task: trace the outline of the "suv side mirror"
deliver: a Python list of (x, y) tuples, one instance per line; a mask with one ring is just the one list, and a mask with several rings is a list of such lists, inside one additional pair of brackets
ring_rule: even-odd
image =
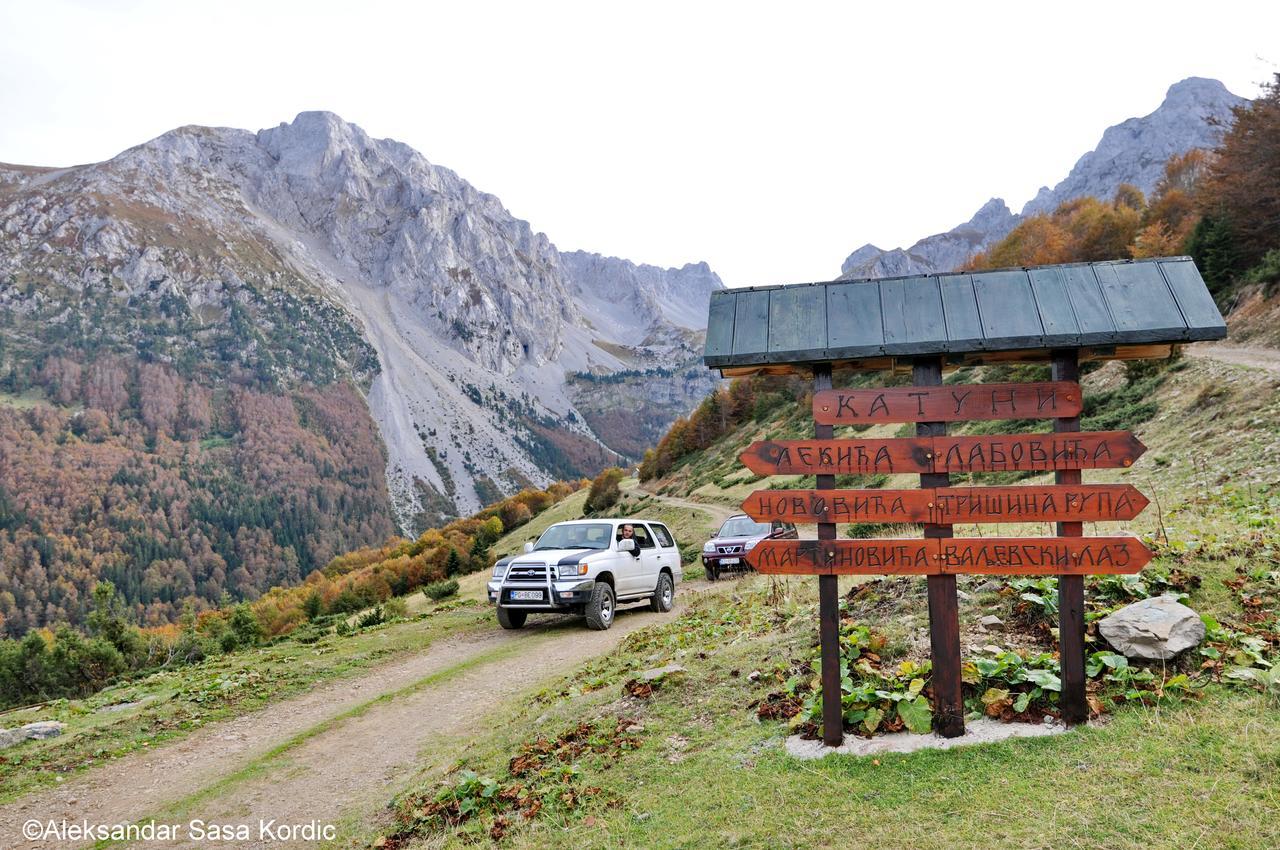
[(527, 554), (534, 550), (534, 545), (532, 541), (527, 541), (524, 545), (522, 551)]
[(636, 547), (634, 539), (623, 539), (618, 541), (617, 546), (618, 551), (627, 552), (634, 552)]

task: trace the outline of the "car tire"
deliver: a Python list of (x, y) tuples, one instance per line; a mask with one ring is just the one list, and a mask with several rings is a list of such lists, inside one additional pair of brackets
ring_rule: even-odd
[(650, 600), (650, 607), (652, 611), (659, 613), (668, 613), (674, 608), (674, 584), (670, 575), (663, 571), (659, 576), (657, 586), (653, 595)]
[(586, 622), (589, 628), (593, 630), (607, 630), (612, 625), (616, 611), (616, 599), (613, 589), (606, 582), (596, 582), (585, 610)]
[(507, 608), (500, 606), (497, 609), (497, 618), (499, 623), (503, 629), (514, 630), (522, 628), (526, 623), (528, 612), (524, 610)]
[(715, 582), (719, 577), (719, 571), (717, 567), (710, 565), (704, 565), (704, 571), (706, 579), (711, 582)]

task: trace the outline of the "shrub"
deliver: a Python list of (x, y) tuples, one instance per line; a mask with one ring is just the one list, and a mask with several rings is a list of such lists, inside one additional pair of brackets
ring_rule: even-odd
[(423, 593), (428, 599), (438, 602), (456, 594), (459, 588), (459, 583), (455, 580), (448, 580), (430, 583), (421, 588)]
[(380, 605), (375, 607), (359, 617), (355, 623), (356, 629), (362, 629), (382, 624), (386, 622), (386, 615), (383, 606)]
[(585, 505), (587, 512), (597, 514), (605, 511), (617, 504), (621, 496), (619, 484), (624, 474), (622, 468), (612, 467), (601, 472), (592, 483)]

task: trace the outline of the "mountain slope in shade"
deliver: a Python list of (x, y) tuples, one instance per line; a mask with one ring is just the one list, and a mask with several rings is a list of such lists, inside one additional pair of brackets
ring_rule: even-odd
[(925, 237), (907, 249), (884, 250), (869, 244), (857, 249), (842, 264), (840, 279), (873, 278), (957, 270), (967, 258), (1001, 240), (1023, 217), (1050, 212), (1065, 201), (1084, 196), (1110, 198), (1121, 183), (1131, 183), (1150, 196), (1161, 175), (1166, 161), (1172, 156), (1196, 148), (1215, 147), (1223, 129), (1232, 120), (1232, 107), (1246, 103), (1217, 80), (1192, 77), (1171, 86), (1161, 106), (1147, 116), (1127, 120), (1106, 130), (1096, 148), (1080, 158), (1067, 177), (1051, 189), (1044, 186), (1017, 216), (1011, 213), (1001, 198), (988, 201), (970, 221), (945, 233)]
[[(613, 443), (629, 453), (639, 448), (627, 426), (610, 430), (612, 411), (593, 402), (595, 429), (576, 407), (568, 375), (623, 375), (634, 384), (624, 408), (653, 396), (671, 419), (693, 406), (712, 380), (697, 366), (709, 292), (722, 284), (703, 263), (665, 271), (620, 261), (564, 259), (546, 237), (511, 215), (499, 201), (397, 141), (375, 139), (331, 113), (313, 112), (259, 133), (224, 128), (182, 127), (100, 164), (63, 169), (0, 166), (0, 305), (17, 319), (4, 331), (9, 360), (36, 362), (51, 344), (80, 354), (102, 350), (154, 359), (215, 386), (227, 381), (263, 388), (351, 380), (363, 388), (387, 450), (387, 479), (399, 522), (408, 532), (446, 515), (468, 512), (523, 485), (583, 474), (617, 459)], [(690, 375), (690, 387), (674, 401), (671, 386), (626, 377), (651, 370)], [(95, 326), (90, 334), (79, 318), (91, 309)]]

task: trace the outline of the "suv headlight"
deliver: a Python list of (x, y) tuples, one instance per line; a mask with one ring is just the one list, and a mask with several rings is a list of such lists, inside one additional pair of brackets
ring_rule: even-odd
[(754, 548), (760, 541), (760, 539), (753, 539), (745, 542), (744, 547), (744, 551), (748, 551)]
[(492, 576), (495, 579), (500, 579), (504, 576), (507, 569), (507, 564), (495, 564)]
[(715, 550), (715, 544), (711, 541), (709, 541), (704, 544), (702, 551), (705, 553), (713, 553)]
[(576, 564), (563, 564), (559, 565), (557, 574), (559, 579), (575, 578), (588, 572), (588, 565), (584, 563), (578, 563)]

